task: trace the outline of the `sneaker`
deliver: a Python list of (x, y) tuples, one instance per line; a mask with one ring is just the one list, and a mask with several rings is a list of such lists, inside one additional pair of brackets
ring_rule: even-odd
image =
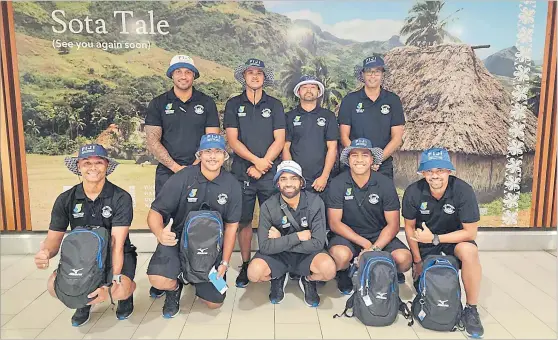
[(89, 321), (91, 308), (92, 306), (89, 305), (84, 307), (76, 309), (75, 313), (74, 314), (71, 319), (72, 325), (74, 327), (78, 327), (83, 325)]
[(404, 273), (402, 273), (398, 272), (397, 274), (398, 284), (405, 284), (405, 277)]
[(130, 296), (130, 297), (124, 300), (120, 300), (117, 307), (116, 314), (117, 319), (122, 320), (128, 319), (132, 314), (133, 312), (134, 307), (133, 300), (133, 295)]
[(180, 300), (183, 284), (179, 281), (177, 281), (178, 287), (175, 291), (166, 291), (166, 296), (163, 308), (163, 318), (172, 318), (176, 316), (180, 311)]
[(164, 295), (165, 293), (165, 291), (164, 290), (160, 290), (154, 287), (151, 287), (149, 292), (150, 296), (150, 297), (154, 298), (158, 298)]
[(296, 274), (290, 273), (288, 273), (289, 277), (290, 280), (294, 280), (298, 281), (301, 277), (301, 276)]
[(288, 281), (287, 278), (287, 274), (285, 274), (279, 278), (271, 279), (271, 285), (269, 297), (271, 303), (273, 304), (277, 304), (281, 303), (285, 296), (285, 294), (284, 289)]
[(479, 314), (477, 310), (476, 306), (466, 306), (463, 311), (462, 320), (467, 335), (472, 338), (481, 338), (484, 333), (484, 329), (481, 323)]
[(352, 293), (353, 289), (353, 283), (350, 277), (349, 276), (349, 269), (344, 269), (346, 270), (341, 270), (337, 272), (336, 277), (338, 289), (341, 294), (345, 295), (349, 295)]
[(241, 288), (246, 288), (249, 283), (247, 272), (249, 262), (244, 262), (240, 268), (240, 271), (238, 276), (236, 279), (236, 287)]
[(301, 277), (299, 280), (299, 285), (301, 289), (304, 294), (304, 300), (308, 307), (318, 307), (320, 302), (320, 298), (317, 292), (317, 286), (315, 281), (308, 281), (306, 277)]

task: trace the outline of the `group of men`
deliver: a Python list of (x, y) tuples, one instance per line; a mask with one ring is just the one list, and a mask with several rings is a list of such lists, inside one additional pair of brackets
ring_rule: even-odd
[[(315, 307), (320, 303), (317, 282), (335, 279), (341, 294), (351, 294), (353, 286), (349, 273), (352, 265), (357, 265), (360, 254), (366, 251), (383, 250), (391, 253), (396, 263), (400, 284), (405, 281), (404, 273), (412, 267), (415, 281), (422, 271), (422, 259), (429, 254), (455, 255), (460, 261), (467, 300), (463, 320), (468, 333), (483, 334), (477, 308), (481, 271), (475, 239), (480, 215), (472, 187), (450, 173), (455, 170), (446, 149), (435, 148), (423, 151), (418, 171), (424, 178), (408, 187), (403, 196), (402, 211), (409, 248), (396, 237), (400, 226), (400, 201), (394, 185), (392, 155), (401, 146), (405, 120), (399, 96), (381, 87), (386, 65), (380, 56), (367, 57), (355, 70), (355, 76), (365, 85), (359, 90), (349, 94), (342, 100), (338, 116), (319, 105), (325, 86), (315, 77), (303, 76), (293, 90), (300, 103), (294, 110), (285, 113), (281, 102), (263, 90), (274, 82), (273, 72), (260, 60), (253, 58), (235, 69), (234, 76), (243, 86), (243, 93), (226, 101), (224, 127), (233, 158), (231, 174), (221, 167), (230, 156), (226, 149), (214, 100), (192, 86), (200, 75), (191, 57), (179, 55), (172, 58), (167, 75), (174, 83), (173, 88), (150, 101), (145, 124), (148, 150), (158, 159), (155, 181), (156, 196), (146, 221), (159, 242), (147, 269), (152, 297), (166, 296), (162, 315), (170, 319), (179, 313), (182, 287), (186, 283), (180, 265), (178, 242), (188, 212), (199, 210), (204, 203), (221, 214), (225, 225), (224, 244), (215, 268), (222, 278), (229, 268), (237, 233), (242, 261), (236, 281), (236, 287), (244, 288), (251, 282), (271, 281), (270, 302), (281, 303), (289, 277), (297, 279), (307, 305)], [(89, 295), (93, 300), (85, 307), (77, 309), (72, 319), (73, 326), (83, 325), (89, 318), (91, 305), (104, 301), (110, 296), (118, 301), (117, 318), (124, 319), (132, 314), (136, 252), (128, 237), (128, 230), (132, 220), (132, 202), (129, 194), (105, 179), (117, 165), (100, 145), (88, 145), (81, 148), (77, 157), (67, 157), (66, 164), (72, 172), (82, 176), (82, 182), (59, 196), (54, 205), (48, 236), (34, 259), (39, 269), (47, 268), (49, 261), (58, 251), (67, 226), (102, 225), (112, 233), (112, 285), (101, 287)], [(210, 281), (194, 284), (197, 296), (210, 308), (219, 308), (225, 298)], [(252, 225), (256, 197), (259, 203), (258, 250), (251, 259)], [(55, 270), (49, 281), (49, 292), (54, 296)], [(339, 142), (343, 148), (337, 165)]]

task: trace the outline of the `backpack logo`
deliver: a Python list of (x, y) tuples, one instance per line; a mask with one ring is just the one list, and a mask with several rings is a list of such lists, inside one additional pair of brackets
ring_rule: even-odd
[(197, 194), (197, 190), (199, 189), (191, 189), (191, 190), (188, 196), (188, 202), (192, 203), (197, 202), (198, 198), (194, 196), (198, 195)]
[(370, 195), (369, 196), (369, 201), (370, 203), (375, 205), (376, 204), (379, 202), (379, 196), (376, 194), (372, 194)]
[(102, 209), (102, 216), (105, 218), (110, 218), (112, 215), (112, 211), (111, 207), (107, 206), (104, 206)]
[(265, 118), (269, 118), (271, 115), (271, 110), (268, 108), (266, 108), (262, 110), (262, 116)]
[(198, 250), (197, 254), (200, 255), (205, 255), (209, 254), (207, 252), (208, 248), (200, 248), (196, 249)]
[(322, 127), (326, 125), (326, 119), (322, 117), (321, 117), (317, 119), (317, 125)]
[(204, 106), (202, 105), (196, 105), (194, 108), (195, 113), (199, 115), (203, 114), (204, 112)]
[(81, 276), (84, 274), (80, 273), (79, 272), (84, 269), (82, 268), (78, 269), (71, 269), (72, 272), (68, 274), (71, 276)]
[(386, 104), (381, 106), (381, 113), (385, 115), (389, 113), (390, 111), (390, 105), (389, 105)]
[(218, 195), (218, 201), (217, 199), (218, 204), (223, 205), (227, 203), (228, 196), (226, 194), (222, 193)]
[(437, 306), (440, 307), (450, 307), (447, 303), (448, 300), (438, 300), (438, 302)]
[(443, 207), (444, 212), (447, 214), (453, 214), (455, 211), (455, 207), (449, 204), (445, 204)]
[(355, 197), (352, 194), (352, 188), (347, 188), (345, 194), (345, 200), (351, 200)]
[(363, 105), (361, 102), (359, 102), (356, 107), (356, 112), (358, 113), (362, 113), (364, 112)]
[(387, 300), (387, 293), (378, 292), (376, 295), (376, 299), (380, 299)]

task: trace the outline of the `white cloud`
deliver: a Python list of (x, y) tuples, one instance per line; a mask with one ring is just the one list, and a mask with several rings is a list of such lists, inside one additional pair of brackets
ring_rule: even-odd
[(308, 20), (321, 27), (322, 27), (323, 23), (323, 19), (320, 13), (319, 13), (304, 9), (305, 10), (300, 10), (286, 13), (284, 14), (292, 20), (303, 19)]
[(272, 1), (263, 1), (265, 8), (268, 10), (282, 6), (284, 4), (288, 3), (288, 1), (274, 0), (270, 0)]
[(448, 28), (448, 32), (455, 37), (460, 38), (458, 39), (463, 40), (464, 39), (465, 31), (464, 27), (460, 25), (453, 25)]

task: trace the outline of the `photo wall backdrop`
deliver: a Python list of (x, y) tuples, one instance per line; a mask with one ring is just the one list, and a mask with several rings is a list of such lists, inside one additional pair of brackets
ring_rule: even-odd
[(105, 145), (121, 165), (108, 179), (130, 192), (134, 200), (134, 229), (147, 229), (146, 216), (154, 196), (155, 161), (146, 150), (143, 128), (147, 105), (152, 98), (171, 88), (173, 83), (164, 75), (171, 57), (178, 53), (192, 56), (201, 74), (194, 86), (214, 98), (221, 113), (228, 98), (242, 90), (233, 77), (233, 69), (250, 57), (260, 58), (276, 71), (276, 85), (265, 90), (281, 99), (287, 110), (297, 105), (291, 91), (301, 74), (314, 74), (324, 82), (326, 89), (322, 105), (336, 112), (343, 96), (361, 86), (353, 76), (353, 67), (374, 53), (384, 56), (388, 67), (384, 86), (401, 96), (407, 120), (403, 146), (395, 156), (395, 182), (401, 195), (408, 184), (417, 179), (416, 169), (421, 150), (435, 145), (449, 148), (457, 170), (457, 175), (472, 184), (479, 199), (482, 226), (528, 226), (531, 201), (531, 192), (547, 6), (546, 1), (500, 2), (380, 2), (287, 1), (255, 2), (105, 2), (14, 2), (14, 11), (24, 120), (33, 230), (47, 230), (55, 196), (80, 181), (64, 167), (63, 158), (77, 151), (78, 145), (94, 141)]

